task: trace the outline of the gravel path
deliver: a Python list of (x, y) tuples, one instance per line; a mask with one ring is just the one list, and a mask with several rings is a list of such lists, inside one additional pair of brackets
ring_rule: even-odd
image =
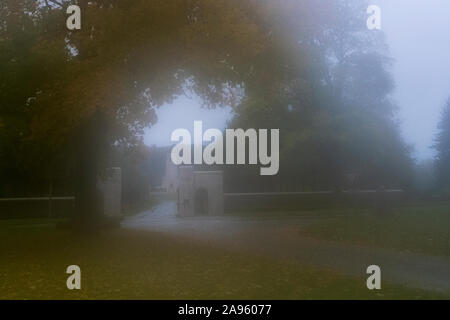
[(377, 248), (371, 248), (328, 241), (324, 241), (302, 236), (301, 229), (308, 224), (316, 221), (317, 219), (292, 217), (280, 218), (243, 218), (226, 216), (218, 217), (200, 217), (176, 218), (176, 206), (174, 202), (164, 202), (150, 210), (126, 219), (123, 223), (124, 228), (141, 229), (160, 232), (201, 241), (235, 250), (296, 261), (301, 263), (335, 270), (346, 275), (366, 277), (366, 267), (373, 264), (381, 266), (382, 279), (412, 287), (433, 290), (450, 294), (450, 258), (446, 257), (434, 256)]

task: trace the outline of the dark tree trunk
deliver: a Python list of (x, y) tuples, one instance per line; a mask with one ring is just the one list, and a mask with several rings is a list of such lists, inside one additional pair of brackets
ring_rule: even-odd
[(105, 117), (101, 112), (97, 112), (78, 128), (76, 153), (75, 200), (75, 207), (74, 226), (77, 230), (90, 232), (99, 230), (102, 219), (103, 198), (97, 187), (97, 183), (99, 168), (107, 142), (105, 132)]

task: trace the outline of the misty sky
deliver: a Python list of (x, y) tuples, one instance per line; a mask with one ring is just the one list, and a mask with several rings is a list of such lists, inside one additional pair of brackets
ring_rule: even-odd
[[(435, 154), (430, 147), (433, 143), (433, 138), (436, 133), (436, 127), (443, 104), (450, 95), (450, 0), (372, 0), (372, 4), (380, 5), (382, 12), (382, 29), (386, 36), (391, 55), (395, 62), (392, 72), (396, 82), (394, 97), (399, 107), (398, 115), (405, 140), (415, 147), (415, 155), (418, 160), (431, 158)], [(194, 120), (203, 120), (205, 128), (224, 128), (227, 122), (231, 117), (231, 109), (227, 108), (211, 110), (202, 109), (198, 100), (181, 97), (172, 104), (161, 107), (158, 111), (158, 123), (147, 131), (144, 139), (147, 145), (169, 145), (171, 132), (177, 128), (184, 128), (192, 130)]]

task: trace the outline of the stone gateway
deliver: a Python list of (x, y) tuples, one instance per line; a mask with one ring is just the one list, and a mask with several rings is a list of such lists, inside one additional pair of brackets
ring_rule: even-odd
[(223, 175), (222, 171), (194, 171), (193, 166), (178, 166), (178, 179), (176, 195), (177, 199), (177, 215), (182, 216), (207, 215), (222, 215), (224, 210), (223, 197)]

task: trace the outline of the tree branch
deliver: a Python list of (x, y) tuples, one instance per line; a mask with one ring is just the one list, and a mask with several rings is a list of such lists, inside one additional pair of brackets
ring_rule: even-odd
[(47, 6), (49, 6), (48, 2), (50, 2), (54, 5), (60, 6), (61, 8), (63, 7), (63, 3), (61, 1), (53, 0), (45, 0)]

